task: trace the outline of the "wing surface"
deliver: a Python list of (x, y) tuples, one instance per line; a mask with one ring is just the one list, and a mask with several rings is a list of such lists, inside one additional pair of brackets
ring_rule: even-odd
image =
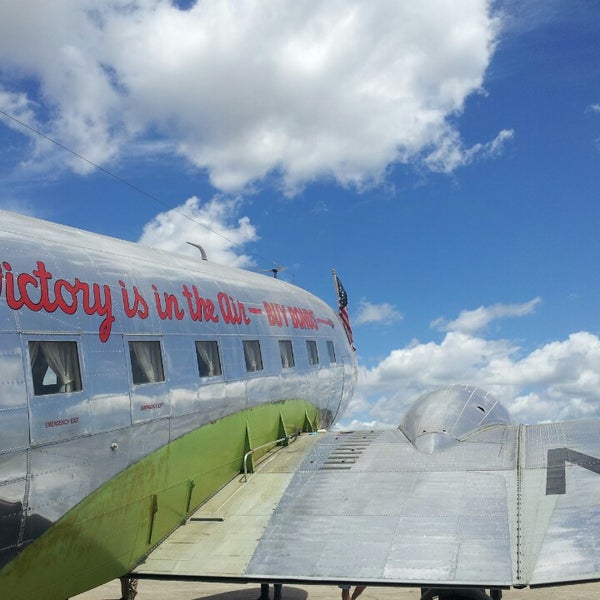
[(142, 577), (198, 578), (249, 581), (347, 582), (422, 587), (521, 587), (600, 579), (600, 459), (600, 421), (525, 426), (493, 426), (433, 454), (419, 453), (399, 430), (344, 433), (324, 433), (306, 437), (277, 453), (244, 483), (241, 477), (225, 488), (152, 553), (136, 571)]
[[(228, 497), (216, 498), (193, 518), (224, 519), (220, 521), (191, 521), (154, 552), (137, 570), (141, 574), (203, 577), (231, 579), (330, 582), (356, 581), (411, 585), (470, 585), (483, 581), (497, 586), (510, 585), (513, 579), (511, 548), (511, 520), (516, 511), (512, 501), (516, 488), (516, 428), (501, 427), (433, 456), (417, 452), (399, 430), (319, 434), (301, 460), (270, 464), (251, 476), (247, 484), (235, 482), (235, 491)], [(294, 444), (285, 451), (299, 453)]]

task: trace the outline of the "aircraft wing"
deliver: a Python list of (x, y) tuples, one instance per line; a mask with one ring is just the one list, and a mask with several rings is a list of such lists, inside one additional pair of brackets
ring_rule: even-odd
[(600, 460), (600, 421), (556, 424), (489, 427), (438, 452), (428, 454), (417, 451), (400, 430), (305, 435), (267, 460), (244, 482), (241, 476), (223, 489), (163, 543), (136, 570), (138, 576), (252, 581), (345, 582), (422, 587), (505, 587), (600, 579)]

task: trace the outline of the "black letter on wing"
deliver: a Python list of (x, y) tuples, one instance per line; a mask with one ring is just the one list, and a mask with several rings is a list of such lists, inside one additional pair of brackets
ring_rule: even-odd
[(547, 451), (547, 474), (546, 495), (566, 494), (566, 487), (565, 462), (570, 462), (600, 475), (600, 459), (566, 448), (554, 448)]

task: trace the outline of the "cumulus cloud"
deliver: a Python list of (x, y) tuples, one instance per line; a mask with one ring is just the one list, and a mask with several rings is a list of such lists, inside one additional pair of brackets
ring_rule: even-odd
[[(10, 94), (25, 94), (45, 132), (94, 162), (104, 164), (135, 148), (151, 149), (157, 141), (208, 174), (213, 185), (225, 191), (239, 190), (269, 175), (276, 176), (289, 194), (318, 177), (333, 177), (343, 185), (362, 186), (381, 181), (390, 164), (418, 162), (433, 170), (448, 172), (479, 157), (495, 156), (513, 133), (503, 130), (492, 140), (465, 149), (454, 124), (469, 95), (481, 92), (501, 26), (489, 0), (449, 3), (444, 0), (400, 3), (390, 0), (363, 2), (356, 0), (259, 2), (226, 0), (204, 0), (183, 11), (168, 0), (130, 1), (55, 0), (51, 3), (27, 0), (3, 7), (0, 25), (0, 81)], [(73, 171), (87, 172), (91, 165), (63, 154)]]
[(442, 331), (455, 331), (465, 333), (473, 334), (483, 329), (493, 321), (502, 318), (528, 315), (533, 313), (537, 305), (541, 302), (541, 298), (537, 297), (528, 302), (520, 304), (502, 304), (500, 303), (489, 306), (481, 306), (473, 310), (463, 310), (455, 320), (447, 321), (443, 318), (439, 318), (433, 321), (431, 325), (432, 327)]
[(403, 319), (403, 315), (391, 304), (386, 302), (378, 304), (372, 303), (364, 299), (360, 301), (357, 315), (353, 318), (353, 323), (357, 325), (380, 322), (385, 323), (389, 323)]
[(373, 368), (360, 368), (357, 390), (358, 400), (350, 405), (341, 423), (341, 427), (362, 422), (368, 427), (372, 421), (393, 426), (399, 423), (402, 416), (415, 398), (425, 391), (451, 383), (465, 383), (477, 385), (492, 393), (507, 407), (516, 423), (531, 423), (593, 417), (600, 417), (600, 340), (598, 336), (588, 332), (573, 333), (565, 340), (548, 343), (525, 355), (514, 342), (506, 340), (490, 340), (464, 333), (452, 331), (447, 333), (441, 342), (414, 343), (407, 347), (394, 350)]
[(243, 246), (258, 239), (255, 228), (246, 216), (239, 218), (239, 201), (235, 199), (226, 199), (217, 196), (202, 205), (197, 197), (191, 197), (181, 206), (159, 214), (151, 221), (145, 225), (139, 242), (145, 245), (182, 254), (194, 255), (200, 257), (199, 250), (186, 242), (199, 244), (205, 251), (211, 262), (238, 267), (252, 266), (252, 258), (243, 252)]

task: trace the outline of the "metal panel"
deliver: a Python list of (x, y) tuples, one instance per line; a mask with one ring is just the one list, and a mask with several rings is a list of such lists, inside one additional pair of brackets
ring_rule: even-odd
[(17, 323), (15, 317), (17, 313), (9, 309), (4, 302), (0, 302), (0, 331), (4, 337), (4, 333), (11, 334), (15, 332), (17, 328)]
[(28, 425), (29, 419), (27, 407), (0, 409), (0, 421), (1, 425), (0, 446), (0, 453), (9, 450), (23, 449), (29, 447), (29, 436)]
[(276, 401), (281, 398), (280, 394), (281, 390), (280, 383), (280, 378), (277, 376), (262, 376), (258, 377), (249, 377), (246, 384), (247, 403), (248, 407), (257, 406), (263, 403)]
[(306, 373), (306, 399), (310, 402), (317, 404), (319, 404), (319, 399), (323, 397), (320, 392), (320, 367), (316, 365), (307, 368), (304, 372)]
[[(526, 431), (525, 464), (522, 486), (523, 492), (523, 530), (525, 554), (522, 569), (524, 577), (533, 585), (562, 581), (573, 581), (600, 578), (600, 486), (600, 421), (584, 421), (529, 426)], [(565, 448), (583, 455), (581, 463), (564, 461), (563, 479), (565, 493), (554, 493), (546, 488), (548, 481), (548, 450)]]
[(83, 391), (79, 392), (32, 397), (30, 401), (30, 433), (32, 445), (36, 445), (70, 438), (91, 433), (90, 404)]
[(242, 343), (239, 337), (230, 335), (224, 335), (219, 338), (222, 355), (222, 363), (225, 379), (228, 381), (240, 380), (245, 378), (247, 373), (245, 361), (242, 348)]
[(296, 368), (291, 369), (285, 369), (281, 375), (281, 399), (283, 400), (301, 398), (307, 397), (304, 390), (305, 386), (305, 375), (298, 372)]
[(129, 394), (125, 393), (119, 394), (99, 394), (92, 396), (89, 403), (90, 409), (91, 431), (94, 434), (128, 427), (131, 423), (130, 399)]
[(23, 367), (23, 360), (20, 342), (20, 336), (17, 334), (2, 333), (0, 337), (0, 408), (27, 406), (27, 398), (24, 384)]
[(173, 416), (193, 413), (198, 410), (198, 389), (200, 385), (200, 380), (196, 356), (195, 341), (191, 336), (168, 338), (164, 339), (164, 352), (166, 359), (166, 368), (170, 384), (170, 391), (169, 402)]
[(13, 451), (8, 453), (0, 454), (0, 487), (6, 483), (19, 479), (25, 480), (27, 473), (27, 451)]
[[(491, 462), (486, 472), (480, 469), (470, 472), (468, 465), (477, 465), (478, 445), (473, 443), (470, 455), (462, 450), (450, 451), (442, 467), (436, 464), (436, 458), (427, 455), (419, 456), (399, 431), (381, 433), (377, 438), (337, 436), (336, 444), (320, 443), (294, 477), (273, 516), (248, 568), (248, 573), (259, 578), (289, 572), (292, 578), (412, 583), (416, 585), (425, 582), (451, 586), (480, 580), (483, 572), (489, 583), (505, 585), (512, 580), (510, 532), (508, 513), (513, 509), (507, 491), (507, 479), (514, 477), (514, 471), (505, 469), (504, 457)], [(340, 553), (338, 548), (353, 547), (353, 553)], [(497, 473), (488, 472), (495, 468), (501, 470)], [(417, 460), (404, 460), (403, 455)], [(483, 447), (484, 454), (493, 454)]]
[(337, 399), (340, 393), (344, 388), (344, 366), (338, 363), (330, 365), (329, 369), (330, 379), (330, 388), (334, 393), (329, 396), (329, 400), (326, 407), (333, 413), (338, 409), (339, 402)]
[(122, 430), (85, 437), (35, 449), (31, 451), (30, 471), (31, 477), (28, 502), (31, 512), (53, 522), (112, 477), (141, 458), (163, 446), (169, 441), (169, 421), (165, 419)]
[(169, 387), (166, 382), (160, 382), (156, 383), (149, 383), (134, 386), (131, 392), (131, 405), (132, 423), (137, 424), (142, 423), (147, 421), (161, 419), (169, 416), (171, 412)]
[(226, 397), (225, 401), (222, 405), (222, 412), (223, 416), (229, 414), (234, 414), (234, 413), (245, 409), (247, 400), (246, 395), (246, 382), (242, 380), (228, 382), (226, 385)]
[(332, 397), (332, 393), (334, 394), (333, 388), (331, 386), (331, 382), (330, 369), (326, 366), (322, 366), (317, 372), (317, 388), (318, 390), (317, 394), (319, 399), (327, 398), (328, 399)]
[(113, 336), (103, 343), (98, 340), (96, 333), (83, 335), (80, 350), (84, 367), (83, 377), (84, 393), (89, 399), (90, 405), (91, 433), (97, 433), (131, 425), (131, 416), (127, 366), (124, 354), (123, 343), (119, 336)]
[(169, 402), (171, 409), (171, 415), (174, 417), (193, 413), (197, 411), (199, 407), (198, 392), (198, 385), (191, 385), (187, 386), (179, 385), (170, 389), (169, 398)]

